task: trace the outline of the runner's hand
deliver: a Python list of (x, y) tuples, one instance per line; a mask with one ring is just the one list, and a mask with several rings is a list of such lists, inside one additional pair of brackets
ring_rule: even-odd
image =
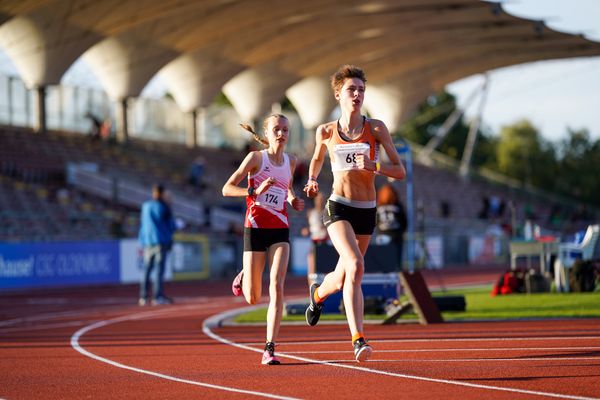
[(375, 171), (376, 169), (376, 164), (374, 161), (367, 157), (363, 154), (357, 154), (356, 158), (356, 162), (358, 169), (371, 171)]
[(256, 194), (259, 195), (268, 191), (268, 189), (276, 183), (276, 181), (274, 178), (270, 177), (261, 183), (255, 191)]
[(306, 196), (310, 198), (314, 198), (319, 191), (318, 184), (316, 180), (312, 179), (308, 181), (303, 189), (303, 190), (306, 194)]
[(291, 202), (292, 207), (297, 211), (302, 211), (304, 208), (305, 204), (303, 199), (296, 197), (294, 197)]

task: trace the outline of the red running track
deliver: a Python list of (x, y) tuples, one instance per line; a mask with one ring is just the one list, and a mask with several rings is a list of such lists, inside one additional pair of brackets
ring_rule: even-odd
[[(392, 326), (368, 325), (365, 330), (375, 350), (371, 361), (359, 364), (354, 361), (347, 325), (343, 324), (321, 324), (313, 328), (302, 324), (282, 326), (277, 351), (283, 362), (282, 366), (261, 366), (260, 361), (265, 332), (264, 326), (230, 326), (218, 323), (229, 313), (247, 305), (229, 294), (229, 282), (189, 282), (168, 285), (168, 293), (175, 295), (176, 305), (138, 308), (135, 304), (137, 287), (128, 286), (18, 292), (0, 295), (0, 399), (145, 399), (293, 398), (434, 399), (600, 399), (600, 319), (503, 322), (449, 323), (436, 325), (400, 324)], [(306, 288), (304, 279), (287, 279), (286, 294), (289, 298), (305, 296)], [(447, 286), (464, 283), (465, 277), (450, 273), (442, 277)], [(498, 273), (478, 276), (483, 281), (493, 282)], [(476, 278), (471, 270), (468, 277)]]

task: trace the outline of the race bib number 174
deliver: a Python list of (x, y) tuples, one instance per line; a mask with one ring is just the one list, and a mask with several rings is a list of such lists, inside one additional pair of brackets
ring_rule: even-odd
[(257, 196), (256, 204), (265, 207), (265, 206), (279, 210), (283, 209), (285, 201), (287, 195), (287, 191), (279, 187), (271, 186), (268, 191), (264, 193)]

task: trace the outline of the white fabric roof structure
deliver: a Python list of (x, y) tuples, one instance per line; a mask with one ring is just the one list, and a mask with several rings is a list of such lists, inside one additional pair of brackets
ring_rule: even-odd
[(83, 56), (98, 77), (111, 98), (125, 105), (125, 98), (138, 95), (155, 74), (161, 74), (181, 109), (190, 112), (206, 107), (222, 89), (244, 119), (257, 119), (267, 113), (273, 103), (287, 95), (298, 111), (305, 126), (311, 128), (324, 121), (335, 105), (327, 78), (342, 64), (356, 64), (366, 70), (369, 88), (364, 106), (374, 117), (384, 119), (392, 131), (429, 95), (455, 80), (500, 67), (541, 60), (600, 55), (600, 44), (581, 36), (556, 32), (544, 26), (543, 22), (518, 18), (505, 13), (500, 4), (478, 0), (309, 0), (300, 1), (266, 0), (3, 0), (0, 4), (0, 46), (12, 60), (28, 86), (40, 88), (59, 83), (62, 76), (79, 57)]

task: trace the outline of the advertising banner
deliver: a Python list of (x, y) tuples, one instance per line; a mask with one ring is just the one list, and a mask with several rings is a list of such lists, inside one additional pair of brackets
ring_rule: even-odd
[(120, 278), (119, 267), (119, 246), (117, 241), (107, 241), (103, 242), (63, 242), (39, 243), (0, 244), (0, 289), (12, 289), (30, 287), (71, 286), (89, 284), (119, 283)]

